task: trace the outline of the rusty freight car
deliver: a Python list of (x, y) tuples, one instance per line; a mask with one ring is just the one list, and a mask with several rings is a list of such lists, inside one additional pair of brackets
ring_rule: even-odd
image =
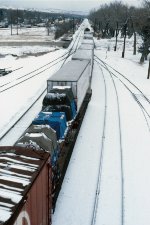
[(12, 146), (10, 147), (0, 147), (0, 225), (50, 225), (51, 223), (51, 175), (50, 158), (50, 154), (42, 150), (30, 149), (25, 148), (21, 147)]

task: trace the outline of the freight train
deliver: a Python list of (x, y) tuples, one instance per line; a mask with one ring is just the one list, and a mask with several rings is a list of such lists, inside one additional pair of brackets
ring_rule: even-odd
[(91, 88), (91, 84), (93, 60), (93, 53), (94, 49), (93, 36), (89, 30), (86, 30), (85, 37), (82, 42), (81, 45), (73, 56), (71, 61), (67, 62), (61, 69), (48, 79), (47, 84), (47, 93), (43, 100), (42, 109), (25, 132), (21, 136), (14, 146), (0, 147), (0, 225), (49, 225), (52, 223), (51, 218), (51, 212), (55, 209), (55, 205), (61, 186), (73, 149), (84, 115), (92, 94)]

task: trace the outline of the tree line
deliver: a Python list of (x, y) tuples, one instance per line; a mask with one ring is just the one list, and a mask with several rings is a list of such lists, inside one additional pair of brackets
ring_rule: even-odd
[(117, 48), (117, 37), (121, 31), (121, 35), (124, 39), (124, 46), (122, 54), (122, 57), (124, 57), (125, 47), (125, 41), (126, 37), (130, 38), (133, 34), (134, 38), (134, 47), (133, 54), (136, 54), (136, 35), (139, 34), (142, 38), (142, 44), (139, 48), (138, 50), (141, 54), (141, 58), (140, 60), (141, 64), (145, 60), (147, 60), (148, 55), (150, 52), (150, 1), (148, 0), (143, 0), (143, 3), (141, 7), (134, 7), (132, 6), (130, 7), (120, 1), (119, 3), (118, 1), (108, 4), (102, 4), (98, 10), (92, 10), (89, 15), (89, 18), (92, 22), (95, 34), (97, 34), (98, 37), (103, 38), (108, 38), (115, 37), (116, 39), (116, 43), (114, 48), (115, 52)]

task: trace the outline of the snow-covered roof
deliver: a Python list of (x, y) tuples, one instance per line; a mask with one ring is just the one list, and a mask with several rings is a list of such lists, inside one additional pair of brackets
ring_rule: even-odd
[(79, 48), (79, 49), (88, 50), (93, 50), (94, 46), (95, 45), (87, 44), (83, 43), (85, 44), (81, 44)]
[(85, 33), (87, 34), (84, 34), (84, 39), (87, 39), (92, 40), (93, 38), (93, 34), (89, 33)]
[(49, 155), (48, 153), (44, 153), (43, 151), (38, 151), (38, 155), (35, 150), (30, 149), (26, 149), (18, 147), (0, 147), (0, 224), (2, 224), (9, 220), (16, 212), (16, 208), (17, 208), (19, 204), (21, 207), (21, 203), (24, 198), (27, 194), (35, 178), (39, 172), (43, 164), (43, 161), (47, 159)]
[(83, 39), (82, 44), (87, 44), (94, 45), (94, 44), (93, 40), (87, 39)]
[(51, 77), (47, 80), (50, 81), (68, 81), (77, 82), (84, 71), (88, 65), (89, 63), (89, 61), (81, 61), (78, 60), (74, 61), (70, 61), (67, 63), (57, 72)]
[(23, 144), (23, 145), (27, 145), (26, 144), (30, 146), (30, 143), (32, 147), (32, 144), (31, 143), (33, 142), (37, 144), (39, 147), (45, 151), (47, 151), (51, 153), (52, 154), (54, 150), (53, 144), (51, 139), (48, 138), (45, 134), (41, 132), (42, 133), (37, 133), (33, 131), (35, 133), (27, 133), (25, 134), (18, 140), (17, 145), (20, 146)]
[(74, 55), (73, 55), (72, 59), (75, 60), (73, 59), (78, 60), (91, 60), (93, 53), (93, 51), (91, 50), (86, 50), (78, 49)]
[(41, 133), (45, 134), (52, 142), (54, 150), (55, 149), (57, 148), (57, 140), (56, 131), (52, 129), (49, 125), (31, 125), (24, 133), (24, 134), (27, 133)]

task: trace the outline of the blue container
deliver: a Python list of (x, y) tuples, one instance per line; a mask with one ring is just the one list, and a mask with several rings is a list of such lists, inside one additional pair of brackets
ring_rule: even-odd
[(63, 139), (64, 137), (65, 132), (67, 127), (66, 117), (64, 112), (40, 112), (36, 118), (32, 121), (32, 124), (37, 125), (46, 125), (46, 124), (50, 126), (50, 127), (56, 131), (57, 139)]

